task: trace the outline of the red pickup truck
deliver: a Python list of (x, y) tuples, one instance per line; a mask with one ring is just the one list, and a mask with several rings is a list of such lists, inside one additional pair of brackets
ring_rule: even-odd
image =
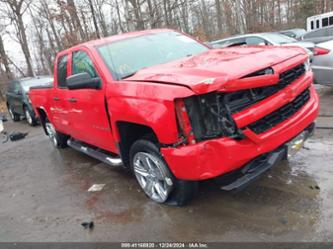
[(216, 178), (223, 190), (233, 190), (244, 186), (300, 148), (307, 137), (312, 133), (319, 108), (318, 97), (313, 84), (313, 76), (306, 51), (297, 47), (234, 47), (223, 49), (211, 49), (202, 43), (184, 34), (171, 30), (162, 29), (123, 34), (81, 44), (61, 52), (57, 55), (54, 70), (54, 83), (52, 87), (30, 89), (29, 97), (45, 131), (56, 147), (70, 146), (113, 166), (120, 166), (131, 169), (145, 194), (156, 202), (183, 205), (195, 194), (198, 181)]

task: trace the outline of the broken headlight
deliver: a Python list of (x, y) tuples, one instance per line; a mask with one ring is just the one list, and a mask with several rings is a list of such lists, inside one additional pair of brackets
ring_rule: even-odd
[(232, 137), (238, 137), (241, 135), (231, 115), (230, 111), (224, 102), (223, 94), (210, 93), (204, 95), (194, 96), (184, 99), (185, 106), (188, 114), (194, 135), (197, 141), (200, 141), (213, 138), (225, 136)]

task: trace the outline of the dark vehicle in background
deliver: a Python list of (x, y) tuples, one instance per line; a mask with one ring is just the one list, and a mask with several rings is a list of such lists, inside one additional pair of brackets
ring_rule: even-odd
[(255, 33), (251, 34), (247, 34), (234, 36), (220, 40), (210, 42), (211, 47), (217, 48), (237, 46), (245, 45), (252, 46), (259, 45), (266, 46), (264, 45), (283, 46), (296, 46), (304, 48), (307, 52), (311, 59), (313, 55), (313, 49), (315, 48), (315, 44), (311, 42), (298, 41), (295, 39), (279, 33)]
[(278, 33), (282, 34), (295, 39), (298, 40), (300, 40), (303, 35), (306, 34), (307, 31), (305, 29), (301, 29), (297, 28), (298, 29), (292, 29), (279, 31)]
[(37, 77), (22, 78), (11, 81), (7, 90), (6, 94), (8, 113), (9, 111), (10, 116), (14, 122), (20, 121), (21, 117), (25, 117), (28, 123), (32, 126), (37, 126), (38, 120), (32, 108), (28, 94), (30, 87), (43, 86), (48, 86), (53, 84), (53, 76), (35, 76)]
[(312, 31), (311, 31), (307, 33), (302, 36), (301, 40), (315, 43), (316, 44), (324, 42), (331, 40), (333, 40), (333, 27), (327, 27), (325, 28), (320, 29)]

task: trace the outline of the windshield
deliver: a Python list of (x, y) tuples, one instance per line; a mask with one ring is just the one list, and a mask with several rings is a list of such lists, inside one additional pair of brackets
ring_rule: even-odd
[(39, 78), (30, 78), (32, 79), (22, 81), (22, 83), (21, 83), (23, 88), (25, 92), (29, 91), (30, 87), (41, 86), (48, 85), (54, 82), (52, 77), (41, 77)]
[(297, 42), (297, 40), (295, 39), (282, 34), (274, 33), (268, 33), (264, 35), (267, 39), (271, 40), (274, 44), (280, 44), (278, 45), (284, 44)]
[(210, 50), (207, 47), (186, 36), (176, 32), (164, 32), (162, 33), (150, 34), (106, 44), (98, 47), (97, 49), (104, 60), (109, 69), (117, 79), (122, 79), (130, 76), (134, 74), (139, 70), (148, 67), (169, 62), (172, 61), (201, 53), (205, 51)]

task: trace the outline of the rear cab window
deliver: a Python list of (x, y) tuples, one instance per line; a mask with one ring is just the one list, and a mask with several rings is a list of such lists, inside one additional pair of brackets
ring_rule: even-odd
[(67, 84), (66, 83), (67, 73), (68, 55), (64, 55), (58, 58), (57, 67), (57, 84), (58, 88), (66, 88)]

